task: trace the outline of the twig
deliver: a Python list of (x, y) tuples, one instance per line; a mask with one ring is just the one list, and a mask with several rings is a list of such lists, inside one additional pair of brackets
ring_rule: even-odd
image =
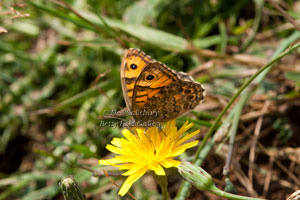
[(260, 111), (254, 111), (241, 115), (241, 119), (240, 120), (245, 122), (248, 121), (252, 120), (259, 117), (263, 115), (271, 114), (272, 112), (267, 110), (266, 112), (262, 112), (262, 110), (258, 110)]
[(108, 75), (111, 71), (111, 69), (109, 69), (103, 73), (100, 73), (96, 78), (91, 84), (90, 86), (92, 87), (97, 85), (96, 84), (99, 82), (100, 79), (106, 76), (107, 76), (107, 73)]
[[(111, 69), (109, 69), (103, 73), (100, 73), (96, 78), (91, 84), (90, 87), (92, 87), (96, 86), (96, 85), (102, 77), (104, 77), (109, 73), (111, 72)], [(105, 90), (104, 92), (100, 86), (98, 89), (99, 92), (107, 98), (109, 99), (109, 98), (106, 93)]]
[(253, 56), (246, 54), (236, 54), (232, 56), (228, 54), (221, 54), (217, 52), (207, 49), (202, 49), (195, 47), (188, 43), (187, 50), (192, 50), (197, 56), (201, 56), (218, 59), (226, 62), (231, 61), (231, 62), (235, 62), (243, 64), (250, 66), (256, 66), (260, 67), (266, 64), (267, 62), (266, 60)]
[[(299, 186), (300, 186), (300, 180), (293, 174), (283, 165), (275, 158), (274, 157), (274, 161), (278, 167), (282, 170)], [(257, 142), (259, 148), (267, 155), (269, 156), (273, 156), (272, 154), (274, 153), (270, 151), (265, 148), (262, 144), (258, 142), (258, 144)]]
[(266, 0), (268, 1), (283, 15), (286, 19), (288, 21), (292, 24), (293, 24), (296, 29), (300, 32), (300, 27), (294, 19), (284, 10), (275, 2), (272, 0)]
[[(268, 169), (264, 183), (263, 194), (263, 196), (266, 196), (269, 189), (270, 183), (272, 176), (272, 170), (275, 158), (275, 156), (270, 156), (270, 159), (268, 165)], [(273, 144), (274, 143), (273, 147), (275, 144), (276, 146), (277, 140), (274, 140)]]
[(241, 168), (240, 163), (236, 163), (238, 164), (235, 164), (236, 168), (234, 171), (234, 173), (237, 178), (243, 186), (244, 186), (251, 196), (255, 196), (257, 197), (258, 195), (256, 191), (255, 191), (250, 183), (249, 179), (248, 178)]
[(253, 137), (251, 146), (249, 156), (249, 166), (248, 175), (251, 186), (253, 185), (253, 171), (255, 156), (255, 151), (256, 143), (257, 143), (261, 128), (263, 120), (264, 113), (267, 111), (270, 104), (269, 100), (268, 102), (267, 100), (262, 110), (262, 115), (258, 118), (254, 132), (254, 137)]
[[(285, 31), (289, 29), (293, 29), (294, 27), (291, 23), (287, 22), (286, 23), (279, 25), (276, 27), (270, 30), (267, 30), (260, 33), (256, 34), (255, 39), (258, 40), (265, 40), (269, 38), (274, 36), (276, 34), (280, 32), (281, 32)], [(296, 23), (300, 23), (300, 19), (296, 19), (298, 20), (295, 20)]]

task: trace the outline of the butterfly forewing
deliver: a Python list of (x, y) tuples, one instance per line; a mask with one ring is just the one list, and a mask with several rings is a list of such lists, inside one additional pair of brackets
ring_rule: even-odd
[(136, 80), (146, 65), (154, 61), (153, 59), (152, 59), (143, 52), (137, 49), (129, 49), (124, 52), (121, 65), (121, 74), (120, 72), (121, 78), (121, 82), (123, 93), (124, 98), (127, 106), (130, 110), (132, 107), (132, 95)]
[[(200, 83), (194, 81), (192, 77), (182, 72), (177, 72), (169, 68), (165, 65), (153, 59), (138, 49), (130, 49), (125, 52), (122, 60), (121, 73), (122, 87), (124, 96), (126, 103), (130, 110), (136, 113), (143, 113), (134, 116), (135, 120), (145, 122), (150, 120), (156, 122), (164, 122), (177, 117), (198, 105), (204, 97), (204, 90)], [(150, 115), (149, 113), (156, 111), (159, 115)]]

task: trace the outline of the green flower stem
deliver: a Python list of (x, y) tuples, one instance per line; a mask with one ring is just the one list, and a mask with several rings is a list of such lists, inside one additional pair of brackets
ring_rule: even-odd
[(263, 72), (268, 69), (275, 63), (288, 54), (292, 52), (300, 47), (300, 43), (295, 44), (295, 45), (283, 52), (272, 60), (258, 71), (249, 79), (243, 84), (236, 94), (232, 97), (230, 101), (222, 111), (213, 124), (210, 128), (208, 132), (205, 136), (200, 145), (195, 155), (195, 157), (193, 161), (195, 164), (199, 165), (201, 164), (201, 160), (199, 160), (199, 157), (200, 153), (206, 144), (208, 140), (211, 136), (224, 115), (234, 102), (239, 96), (253, 81), (253, 80)]
[(159, 176), (157, 175), (153, 172), (151, 172), (153, 177), (154, 177), (154, 178), (158, 183), (160, 186), (162, 193), (163, 197), (162, 200), (167, 200), (169, 199), (169, 195), (167, 189), (168, 184), (167, 180), (167, 176), (166, 175), (162, 176)]
[(237, 195), (226, 192), (221, 190), (214, 185), (213, 185), (210, 191), (211, 192), (217, 195), (218, 196), (223, 197), (227, 199), (238, 200), (261, 200), (263, 199), (257, 198), (247, 197), (245, 196)]

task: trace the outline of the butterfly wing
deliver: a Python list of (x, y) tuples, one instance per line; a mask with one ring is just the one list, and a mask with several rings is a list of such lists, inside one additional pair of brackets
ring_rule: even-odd
[[(135, 117), (136, 120), (146, 121), (150, 120), (158, 122), (163, 122), (175, 118), (190, 109), (192, 109), (199, 104), (203, 97), (204, 90), (200, 83), (194, 81), (191, 77), (184, 73), (175, 71), (170, 69), (165, 65), (156, 61), (146, 65), (137, 79), (133, 91), (132, 106), (132, 110), (138, 113), (141, 111), (146, 111), (146, 112)], [(158, 116), (150, 115), (148, 114), (154, 111), (159, 112)]]
[(143, 52), (138, 49), (136, 49), (130, 48), (132, 49), (125, 50), (123, 54), (121, 66), (121, 72), (120, 74), (121, 78), (121, 82), (123, 94), (127, 106), (131, 111), (132, 107), (132, 101), (133, 91), (135, 84), (136, 81), (142, 71), (146, 65), (150, 63), (155, 61), (155, 60), (151, 58)]

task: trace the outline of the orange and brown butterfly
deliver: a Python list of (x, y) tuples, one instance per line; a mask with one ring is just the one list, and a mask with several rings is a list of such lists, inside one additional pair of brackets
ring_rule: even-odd
[[(194, 80), (192, 77), (182, 72), (177, 72), (169, 68), (164, 64), (153, 59), (140, 50), (132, 48), (124, 51), (121, 66), (121, 81), (124, 98), (128, 109), (132, 112), (139, 113), (139, 111), (145, 111), (146, 114), (138, 114), (134, 116), (135, 120), (139, 120), (143, 122), (146, 122), (150, 120), (157, 122), (164, 122), (175, 118), (198, 105), (204, 98), (204, 89), (202, 85)], [(158, 115), (147, 114), (154, 111), (156, 111)]]

